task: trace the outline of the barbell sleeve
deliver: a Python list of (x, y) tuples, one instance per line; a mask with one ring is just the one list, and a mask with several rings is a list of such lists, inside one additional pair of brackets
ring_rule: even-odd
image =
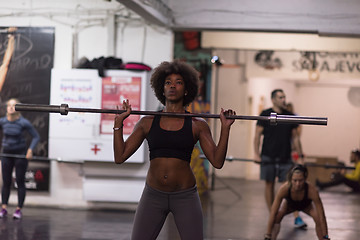
[(67, 104), (55, 105), (51, 105), (33, 104), (16, 104), (15, 106), (15, 110), (18, 111), (27, 111), (40, 112), (59, 113), (63, 115), (67, 115), (68, 113), (68, 106)]
[[(277, 115), (277, 113), (271, 113), (271, 116), (253, 116), (237, 115), (225, 116), (229, 119), (242, 120), (254, 120), (269, 121), (271, 125), (282, 124), (298, 124), (321, 125), (327, 125), (327, 118), (323, 117), (311, 117), (288, 115)], [(70, 112), (98, 113), (111, 114), (120, 114), (126, 111), (125, 110), (111, 109), (105, 109), (83, 108), (70, 108), (68, 104), (54, 105), (25, 104), (20, 103), (15, 105), (15, 110), (18, 111), (48, 112), (51, 113), (59, 113), (62, 115), (66, 115)], [(131, 114), (140, 115), (159, 115), (163, 116), (186, 117), (216, 118), (220, 118), (220, 114), (199, 113), (176, 113), (153, 111), (131, 111)]]

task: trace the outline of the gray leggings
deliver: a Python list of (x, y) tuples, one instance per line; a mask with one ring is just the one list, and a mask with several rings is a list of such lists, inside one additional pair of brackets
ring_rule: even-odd
[(173, 214), (181, 239), (192, 240), (203, 240), (203, 221), (202, 210), (199, 196), (197, 191), (197, 187), (195, 186), (189, 189), (176, 192), (164, 192), (152, 188), (146, 184), (136, 211), (131, 240), (137, 240), (156, 239), (161, 230), (164, 223), (169, 212)]

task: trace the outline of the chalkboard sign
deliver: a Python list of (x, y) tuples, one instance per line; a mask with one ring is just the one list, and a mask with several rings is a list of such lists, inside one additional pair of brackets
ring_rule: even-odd
[[(18, 98), (22, 103), (43, 104), (49, 104), (50, 98), (50, 89), (51, 69), (53, 68), (54, 50), (54, 33), (55, 31), (53, 27), (19, 27), (14, 34), (15, 38), (15, 49), (12, 56), (8, 72), (2, 89), (0, 93), (0, 101), (1, 107), (0, 112), (0, 116), (6, 115), (6, 101), (11, 98)], [(48, 137), (49, 115), (48, 113), (23, 112), (22, 115), (30, 121), (38, 131), (41, 139), (34, 152), (34, 155), (41, 156), (48, 156)], [(1, 61), (6, 50), (8, 38), (4, 27), (0, 33), (0, 57)]]

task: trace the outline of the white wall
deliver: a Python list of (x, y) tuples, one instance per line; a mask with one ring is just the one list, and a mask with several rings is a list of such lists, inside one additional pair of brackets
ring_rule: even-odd
[[(294, 68), (294, 64), (300, 57), (293, 58), (294, 53), (288, 53), (276, 52), (272, 58), (279, 58), (283, 64), (283, 68), (268, 70), (264, 69), (255, 64), (249, 64), (248, 72), (249, 84), (249, 94), (253, 93), (257, 95), (264, 94), (265, 89), (269, 89), (265, 100), (265, 104), (268, 108), (271, 104), (269, 93), (272, 87), (279, 87), (284, 89), (287, 97), (287, 101), (294, 104), (295, 111), (298, 115), (318, 117), (328, 117), (328, 126), (318, 126), (302, 125), (302, 132), (301, 139), (305, 155), (320, 156), (330, 156), (349, 163), (350, 152), (353, 148), (360, 147), (360, 122), (359, 120), (360, 108), (353, 105), (349, 102), (347, 94), (351, 87), (359, 87), (360, 83), (360, 69), (356, 68), (347, 68), (347, 66), (356, 66), (359, 61), (358, 53), (345, 55), (341, 54), (328, 54), (322, 53), (322, 57), (317, 58), (319, 66), (329, 66), (329, 68), (321, 67), (319, 73), (320, 77), (318, 81), (311, 81), (308, 77), (308, 71), (305, 69), (301, 70)], [(253, 61), (253, 55), (248, 52), (248, 62)], [(254, 99), (254, 106), (259, 105), (259, 96), (258, 99)], [(259, 84), (253, 85), (255, 82), (259, 82)]]
[[(237, 114), (252, 115), (258, 115), (261, 110), (273, 106), (269, 95), (274, 88), (282, 88), (286, 94), (287, 102), (293, 102), (296, 113), (303, 116), (328, 117), (328, 126), (322, 126), (302, 125), (301, 141), (305, 155), (314, 156), (324, 156), (335, 157), (350, 165), (349, 156), (352, 149), (360, 146), (360, 108), (351, 104), (348, 99), (348, 92), (351, 87), (358, 87), (360, 83), (359, 70), (354, 69), (350, 71), (344, 68), (340, 71), (338, 66), (352, 66), (358, 62), (358, 57), (354, 55), (346, 57), (333, 55), (319, 59), (322, 65), (326, 60), (331, 71), (324, 70), (320, 72), (320, 78), (317, 82), (309, 81), (307, 70), (294, 69), (293, 65), (299, 54), (293, 58), (294, 53), (276, 52), (274, 57), (282, 59), (283, 67), (279, 69), (264, 69), (254, 63), (254, 51), (240, 51), (239, 57), (245, 55), (246, 60), (241, 62), (246, 65), (246, 78), (247, 84), (240, 84), (237, 80), (243, 75), (240, 71), (232, 70), (236, 61), (234, 57), (239, 50), (214, 49), (213, 53), (223, 59), (225, 64), (220, 67), (219, 86), (219, 97), (218, 102), (221, 107), (236, 109)], [(249, 124), (243, 121), (236, 121), (232, 127), (228, 152), (228, 156), (251, 159), (254, 157), (253, 143), (256, 121), (251, 121)], [(220, 176), (239, 177), (250, 179), (259, 179), (259, 166), (253, 163), (235, 162), (226, 162), (224, 168), (215, 172)], [(246, 94), (245, 98), (242, 94)]]
[[(248, 115), (249, 109), (247, 102), (248, 90), (248, 84), (245, 78), (245, 65), (243, 62), (243, 55), (241, 51), (225, 50), (218, 50), (212, 54), (214, 55), (218, 55), (223, 63), (223, 65), (219, 66), (213, 65), (212, 69), (211, 102), (211, 109), (212, 113), (219, 113), (221, 108), (234, 110), (239, 115)], [(235, 121), (231, 128), (228, 151), (228, 156), (231, 156), (239, 158), (248, 158), (249, 151), (248, 136), (251, 124), (249, 121)], [(221, 170), (216, 170), (216, 174), (220, 176), (235, 177), (244, 177), (246, 174), (246, 168), (244, 164), (237, 161), (230, 162), (226, 162)], [(213, 136), (216, 143), (218, 142), (221, 124), (219, 119), (211, 120), (211, 127), (213, 131)]]
[[(77, 54), (78, 58), (85, 57), (90, 59), (102, 56), (106, 56), (110, 46), (107, 45), (109, 37), (115, 38), (115, 53), (116, 57), (120, 57), (126, 62), (132, 61), (143, 62), (155, 68), (160, 62), (172, 59), (173, 45), (173, 35), (170, 30), (155, 26), (148, 25), (134, 14), (130, 14), (130, 19), (123, 18), (127, 13), (120, 4), (115, 1), (110, 2), (101, 0), (79, 0), (75, 1), (69, 0), (57, 1), (35, 0), (15, 0), (11, 1), (0, 1), (0, 14), (1, 26), (24, 26), (28, 27), (49, 26), (55, 27), (55, 55), (54, 68), (72, 68), (72, 56)], [(108, 30), (112, 27), (108, 22), (111, 18), (115, 13), (115, 36), (109, 36)], [(73, 42), (73, 34), (78, 34), (78, 42)], [(78, 52), (73, 52), (73, 43), (78, 48)]]
[[(129, 12), (116, 1), (111, 2), (100, 0), (63, 0), (59, 1), (35, 0), (13, 0), (11, 1), (0, 1), (0, 21), (2, 27), (14, 26), (37, 27), (42, 26), (55, 27), (55, 43), (54, 68), (69, 69), (73, 66), (73, 61), (75, 62), (82, 57), (86, 57), (90, 60), (102, 56), (109, 56), (108, 53), (114, 52), (113, 56), (122, 58), (124, 62), (142, 62), (154, 68), (163, 61), (168, 61), (172, 59), (173, 47), (173, 33), (167, 29), (148, 25), (137, 16)], [(45, 205), (87, 207), (94, 204), (83, 201), (83, 165), (75, 164), (51, 162), (51, 190), (49, 194), (41, 194), (34, 192), (29, 192), (26, 201), (26, 205)], [(17, 200), (15, 192), (10, 198), (10, 203), (16, 204)], [(115, 46), (109, 46), (113, 41)], [(131, 16), (125, 19), (123, 16)], [(114, 22), (110, 22), (113, 18)]]
[(317, 116), (324, 116), (328, 117), (328, 126), (324, 127), (307, 126), (303, 126), (302, 138), (302, 142), (305, 154), (319, 156), (317, 155), (335, 157), (350, 165), (349, 159), (351, 149), (360, 147), (360, 108), (354, 106), (349, 102), (348, 97), (349, 86), (333, 85), (330, 84), (326, 85), (300, 84), (297, 96), (297, 104), (299, 113), (304, 113), (304, 115)]

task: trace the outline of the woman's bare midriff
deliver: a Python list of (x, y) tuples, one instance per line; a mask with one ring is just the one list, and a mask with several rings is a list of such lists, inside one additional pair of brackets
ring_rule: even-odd
[(151, 187), (158, 190), (168, 192), (173, 192), (188, 189), (195, 186), (196, 180), (191, 168), (189, 162), (180, 159), (174, 158), (155, 158), (150, 161), (150, 167), (148, 171), (147, 180), (147, 184)]

